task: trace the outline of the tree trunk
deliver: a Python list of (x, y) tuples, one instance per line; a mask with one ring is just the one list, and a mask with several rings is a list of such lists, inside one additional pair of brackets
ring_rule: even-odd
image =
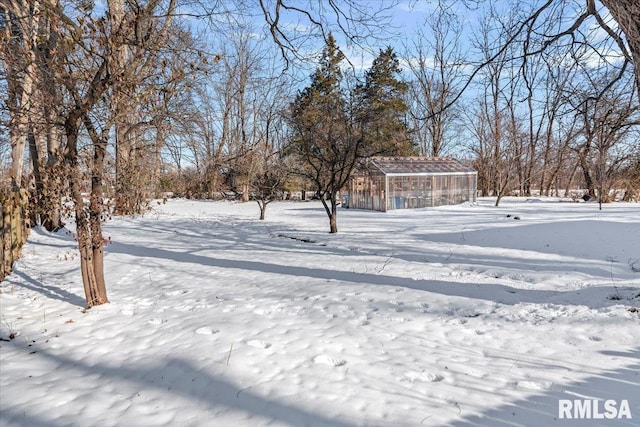
[(265, 215), (268, 202), (258, 200), (258, 204), (260, 208), (260, 220), (265, 220)]
[(565, 192), (565, 197), (568, 197), (569, 194), (571, 189), (571, 185), (574, 179), (578, 168), (580, 163), (576, 162), (572, 170), (566, 183)]
[(580, 155), (580, 165), (588, 192), (588, 195), (593, 198), (596, 198), (595, 184), (592, 177), (590, 172), (588, 163), (586, 159), (586, 156)]
[(248, 202), (250, 199), (250, 195), (249, 186), (247, 183), (243, 183), (241, 187), (242, 189), (242, 199), (241, 197), (242, 202)]
[(40, 225), (42, 224), (42, 212), (44, 187), (42, 173), (42, 162), (41, 162), (33, 127), (31, 127), (28, 136), (29, 148), (32, 166), (32, 171), (35, 182), (32, 215), (33, 213), (32, 223)]
[(640, 3), (636, 0), (602, 0), (601, 3), (608, 9), (612, 16), (619, 26), (625, 36), (630, 49), (634, 68), (636, 83), (636, 89), (640, 97)]
[(338, 233), (337, 222), (337, 194), (333, 193), (330, 195), (328, 204), (324, 194), (320, 193), (320, 199), (322, 203), (329, 218), (330, 226), (330, 233)]
[(337, 223), (337, 215), (332, 206), (332, 213), (330, 217), (330, 233), (336, 233), (338, 232)]
[[(142, 211), (144, 190), (141, 175), (150, 172), (141, 164), (140, 153), (136, 145), (138, 138), (135, 126), (138, 107), (129, 101), (135, 98), (135, 89), (121, 84), (121, 81), (115, 81), (112, 103), (115, 129), (115, 160), (116, 178), (115, 213), (122, 215), (133, 215)], [(110, 23), (121, 38), (127, 33), (125, 18), (125, 0), (108, 0)], [(122, 75), (123, 78), (132, 54), (130, 49), (123, 40), (118, 45), (110, 63), (110, 74), (115, 75)]]
[(85, 115), (84, 121), (93, 142), (94, 148), (94, 160), (92, 168), (92, 183), (90, 201), (90, 227), (94, 272), (96, 279), (96, 291), (101, 301), (108, 302), (106, 292), (106, 285), (104, 277), (104, 240), (102, 230), (102, 215), (104, 210), (103, 195), (103, 190), (104, 160), (106, 152), (108, 139), (108, 127), (103, 131), (102, 135), (98, 136), (88, 116)]
[(11, 166), (11, 178), (13, 190), (16, 190), (22, 187), (22, 179), (24, 159), (24, 155), (27, 139), (27, 122), (26, 118), (31, 107), (31, 101), (33, 81), (31, 76), (34, 71), (34, 67), (31, 63), (27, 68), (22, 83), (22, 92), (20, 104), (20, 108), (15, 119), (16, 124), (10, 127), (11, 157), (12, 161)]
[[(34, 81), (37, 69), (35, 58), (38, 26), (40, 15), (39, 11), (40, 6), (38, 1), (14, 3), (15, 9), (8, 13), (15, 13), (20, 19), (9, 19), (3, 23), (5, 40), (2, 41), (3, 49), (8, 48), (10, 55), (3, 55), (3, 66), (6, 76), (8, 98), (7, 102), (10, 114), (9, 129), (9, 135), (11, 147), (11, 165), (10, 176), (13, 189), (18, 191), (22, 186), (22, 180), (24, 160), (24, 153), (26, 148), (29, 118), (33, 111)], [(17, 34), (18, 42), (14, 43), (10, 40)], [(21, 58), (17, 61), (11, 60), (11, 55), (15, 58)]]
[[(77, 143), (78, 133), (78, 123), (72, 116), (67, 119), (65, 125), (65, 131), (67, 138), (66, 162), (69, 168), (69, 182), (72, 201), (73, 199), (76, 221), (76, 231), (81, 263), (81, 271), (86, 300), (88, 308), (108, 302), (104, 285), (103, 270), (96, 271), (96, 266), (101, 267), (102, 259), (95, 260), (91, 228), (81, 191), (81, 178), (78, 163)], [(101, 275), (98, 279), (97, 273)]]
[[(41, 86), (46, 86), (50, 102), (45, 101), (42, 106), (45, 122), (47, 126), (46, 131), (47, 161), (44, 169), (45, 175), (46, 190), (43, 197), (42, 225), (49, 231), (56, 231), (64, 226), (61, 213), (62, 207), (63, 180), (61, 179), (60, 154), (61, 132), (56, 123), (58, 119), (55, 106), (62, 104), (61, 92), (56, 82), (57, 75), (51, 74), (55, 71), (41, 72)], [(55, 20), (50, 20), (46, 43), (41, 57), (42, 63), (41, 70), (52, 61), (53, 52), (58, 48), (58, 31)], [(57, 0), (53, 4), (58, 5)]]

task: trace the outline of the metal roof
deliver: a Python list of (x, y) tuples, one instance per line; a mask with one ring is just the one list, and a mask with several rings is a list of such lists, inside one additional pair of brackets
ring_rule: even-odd
[(440, 174), (453, 173), (457, 174), (464, 173), (476, 173), (475, 169), (471, 168), (452, 158), (444, 157), (373, 157), (370, 162), (372, 166), (378, 169), (385, 174), (392, 174), (396, 175), (403, 174)]

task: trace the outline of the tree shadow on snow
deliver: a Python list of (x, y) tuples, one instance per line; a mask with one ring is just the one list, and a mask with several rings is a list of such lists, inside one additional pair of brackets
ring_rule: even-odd
[(378, 274), (362, 273), (267, 263), (258, 261), (221, 259), (185, 252), (179, 252), (124, 243), (115, 243), (109, 246), (110, 252), (125, 254), (141, 258), (153, 258), (220, 268), (255, 271), (270, 274), (278, 274), (299, 277), (305, 277), (327, 281), (340, 281), (361, 284), (403, 287), (450, 296), (455, 296), (490, 301), (502, 304), (513, 305), (520, 303), (549, 303), (567, 305), (584, 305), (594, 308), (625, 303), (625, 299), (608, 299), (607, 296), (618, 294), (618, 289), (614, 286), (589, 287), (570, 291), (554, 291), (516, 288), (500, 284), (469, 284), (454, 282), (423, 280)]
[(48, 298), (54, 299), (81, 307), (86, 307), (86, 300), (75, 294), (52, 284), (45, 284), (42, 282), (35, 279), (25, 272), (17, 268), (12, 273), (12, 274), (5, 279), (8, 284), (28, 289), (39, 293)]
[[(480, 230), (462, 230), (458, 232), (419, 234), (411, 235), (418, 240), (440, 244), (451, 245), (450, 249), (456, 253), (444, 254), (429, 254), (432, 260), (441, 261), (443, 257), (447, 257), (447, 261), (489, 267), (505, 268), (509, 270), (576, 271), (597, 277), (610, 278), (614, 267), (626, 275), (633, 275), (627, 264), (628, 259), (640, 257), (634, 236), (640, 236), (640, 224), (603, 221), (580, 220), (560, 223), (527, 224), (505, 227), (496, 227)], [(489, 255), (474, 253), (473, 248), (486, 248), (494, 252)], [(612, 243), (611, 235), (624, 242), (622, 246)], [(416, 252), (410, 247), (406, 247), (408, 253)], [(622, 257), (618, 260), (616, 254)]]
[(77, 249), (77, 243), (74, 238), (72, 232), (66, 228), (63, 228), (55, 232), (50, 232), (42, 227), (33, 227), (30, 232), (47, 238), (47, 239), (56, 241), (53, 243), (47, 243), (36, 241), (30, 241), (31, 244), (50, 246), (61, 248), (69, 247)]
[[(242, 414), (248, 418), (241, 421), (247, 425), (273, 422), (296, 426), (352, 427), (356, 426), (350, 422), (332, 418), (305, 408), (301, 408), (253, 392), (250, 387), (238, 386), (189, 360), (178, 358), (169, 358), (161, 362), (132, 363), (115, 366), (104, 363), (89, 363), (82, 359), (73, 359), (66, 356), (56, 354), (40, 348), (33, 357), (37, 357), (62, 369), (68, 369), (91, 377), (99, 393), (101, 383), (115, 389), (108, 394), (118, 395), (131, 404), (119, 421), (119, 425), (154, 425), (153, 418), (146, 420), (144, 416), (149, 414), (148, 409), (144, 407), (150, 391), (158, 392), (150, 399), (154, 399), (156, 408), (151, 415), (162, 414), (162, 409), (158, 409), (158, 405), (164, 399), (170, 400), (172, 396), (181, 397), (193, 402), (202, 409), (196, 410), (196, 415), (201, 416), (199, 421), (181, 418), (191, 416), (190, 410), (180, 414), (182, 407), (178, 405), (175, 409), (175, 418), (168, 425), (221, 425), (214, 415), (219, 411), (227, 411), (232, 414)], [(33, 410), (25, 411), (20, 408), (3, 406), (0, 415), (0, 425), (5, 426), (38, 427), (55, 427), (65, 425), (78, 425), (67, 419), (60, 423), (54, 411), (36, 415)], [(53, 388), (46, 397), (54, 402), (58, 399)], [(143, 406), (136, 411), (136, 401), (139, 397)], [(77, 417), (78, 423), (83, 415), (72, 411)], [(205, 421), (201, 415), (209, 410)], [(25, 347), (24, 352), (32, 349)], [(11, 343), (19, 345), (17, 340)], [(122, 390), (116, 389), (122, 384)], [(126, 402), (119, 402), (123, 407)], [(79, 394), (87, 392), (80, 390)]]
[[(627, 367), (608, 371), (589, 377), (582, 381), (565, 384), (552, 384), (549, 389), (522, 399), (506, 403), (498, 407), (487, 410), (478, 415), (465, 416), (465, 402), (459, 402), (461, 410), (460, 419), (448, 424), (447, 427), (494, 427), (519, 426), (526, 427), (547, 426), (570, 427), (638, 427), (640, 416), (640, 349), (627, 352), (601, 352), (617, 358), (629, 358)], [(620, 409), (622, 400), (627, 400), (632, 418), (623, 417), (610, 419), (559, 418), (559, 400), (599, 399), (599, 413), (605, 414), (604, 401), (609, 400), (616, 400), (616, 408)]]

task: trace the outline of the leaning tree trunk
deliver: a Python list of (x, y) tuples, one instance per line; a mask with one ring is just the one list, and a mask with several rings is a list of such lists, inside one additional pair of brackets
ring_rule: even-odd
[(636, 89), (640, 97), (640, 3), (636, 0), (601, 0), (602, 4), (605, 5), (623, 32), (626, 37), (630, 50), (634, 67), (636, 82)]

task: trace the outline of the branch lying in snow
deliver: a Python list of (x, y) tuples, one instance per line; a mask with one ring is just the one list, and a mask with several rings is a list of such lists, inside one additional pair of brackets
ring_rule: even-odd
[(378, 270), (378, 274), (379, 274), (383, 273), (386, 268), (393, 260), (393, 251), (392, 254), (388, 256), (388, 257), (383, 264), (383, 265), (379, 271)]
[(249, 386), (247, 387), (246, 387), (238, 391), (236, 395), (236, 398), (239, 398), (240, 393), (242, 393), (242, 392), (250, 389), (254, 386)]
[(306, 243), (317, 243), (317, 242), (313, 240), (308, 238), (302, 237), (291, 236), (283, 234), (276, 234), (276, 237), (281, 237), (299, 241)]
[(233, 343), (231, 343), (231, 344), (228, 355), (226, 363), (227, 367), (229, 364), (231, 355), (233, 348)]

